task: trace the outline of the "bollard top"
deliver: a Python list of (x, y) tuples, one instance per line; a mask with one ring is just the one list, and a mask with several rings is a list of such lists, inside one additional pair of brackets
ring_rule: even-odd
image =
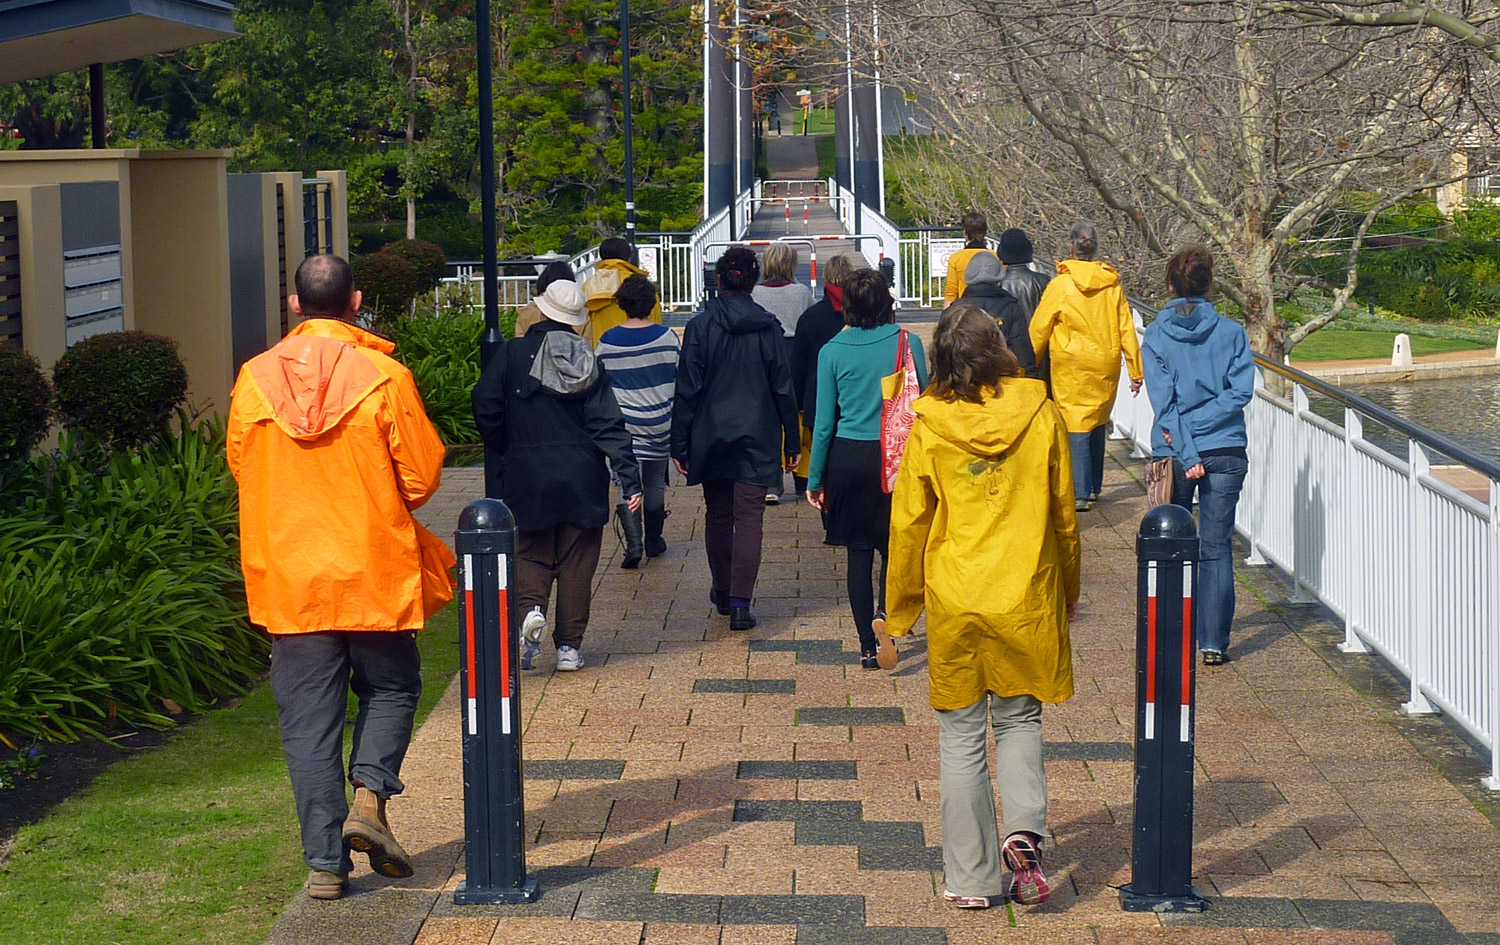
[(1191, 539), (1197, 537), (1196, 525), (1190, 511), (1180, 506), (1168, 503), (1151, 509), (1143, 517), (1138, 532), (1139, 537), (1149, 539), (1157, 538), (1166, 539)]
[(514, 528), (514, 515), (501, 500), (485, 497), (473, 501), (461, 512), (458, 524), (458, 531), (463, 532), (510, 530)]

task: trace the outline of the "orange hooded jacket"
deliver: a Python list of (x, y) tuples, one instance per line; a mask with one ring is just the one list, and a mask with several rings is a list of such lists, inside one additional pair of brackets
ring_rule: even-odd
[(243, 365), (232, 395), (227, 444), (228, 464), (239, 485), (242, 564), (251, 620), (277, 635), (329, 630), (368, 631), (415, 630), (452, 598), (452, 554), (444, 543), (416, 522), (410, 514), (438, 490), (445, 447), (428, 418), (410, 371), (390, 357), (394, 344), (342, 321), (317, 317), (299, 324), (279, 344)]

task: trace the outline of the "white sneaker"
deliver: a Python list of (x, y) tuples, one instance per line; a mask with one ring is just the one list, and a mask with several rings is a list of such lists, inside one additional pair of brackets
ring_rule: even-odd
[(765, 504), (768, 506), (776, 506), (780, 504), (780, 495), (773, 493), (768, 493), (765, 497)]
[(546, 618), (539, 607), (533, 607), (523, 620), (520, 632), (520, 651), (521, 669), (530, 670), (540, 649), (540, 643), (547, 623)]
[(557, 651), (556, 670), (560, 672), (566, 672), (577, 671), (585, 665), (585, 661), (581, 654), (576, 648), (565, 646), (560, 646)]

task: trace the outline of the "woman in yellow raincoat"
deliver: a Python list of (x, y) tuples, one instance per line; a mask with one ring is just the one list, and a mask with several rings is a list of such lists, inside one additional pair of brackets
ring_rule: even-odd
[[(926, 611), (931, 703), (938, 714), (946, 900), (962, 908), (986, 908), (1004, 895), (1029, 905), (1044, 902), (1050, 893), (1040, 858), (1046, 827), (1046, 782), (1042, 757), (1041, 704), (1065, 701), (1073, 692), (1069, 622), (1078, 612), (1080, 552), (1072, 493), (1068, 442), (1061, 417), (1040, 380), (1026, 379), (993, 320), (974, 304), (960, 302), (944, 312), (934, 333), (933, 384), (915, 403), (916, 417), (893, 494), (888, 585), (888, 632), (898, 636), (907, 634)], [(1009, 836), (1000, 844), (986, 758), (985, 732), (992, 718), (997, 749), (997, 779)], [(1013, 870), (1010, 882), (1002, 886), (1003, 865)]]
[(1143, 376), (1142, 358), (1131, 312), (1117, 273), (1110, 265), (1094, 260), (1098, 244), (1094, 225), (1080, 221), (1070, 229), (1070, 258), (1057, 263), (1057, 274), (1044, 291), (1030, 324), (1030, 335), (1038, 365), (1050, 350), (1052, 395), (1063, 418), (1071, 443), (1075, 506), (1078, 511), (1087, 510), (1102, 490), (1105, 431), (1118, 388), (1122, 352), (1127, 363), (1133, 395), (1139, 393)]

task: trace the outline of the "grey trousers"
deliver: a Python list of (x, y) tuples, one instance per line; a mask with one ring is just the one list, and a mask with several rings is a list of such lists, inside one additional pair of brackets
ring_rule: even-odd
[(1003, 894), (1001, 846), (986, 754), (986, 722), (992, 724), (997, 751), (996, 779), (1004, 811), (1007, 835), (1025, 830), (1044, 838), (1052, 837), (1046, 826), (1047, 792), (1042, 753), (1041, 702), (1032, 696), (1001, 698), (991, 693), (969, 708), (938, 712), (945, 886), (949, 892), (967, 896), (997, 896)]
[(405, 789), (398, 775), (412, 735), (415, 711), (421, 690), (420, 661), (413, 631), (373, 632), (329, 631), (314, 633), (273, 635), (270, 680), (277, 705), (282, 741), (301, 829), (305, 863), (313, 869), (347, 874), (352, 864), (342, 842), (342, 825), (348, 814), (343, 753), (343, 733), (350, 688), (358, 699), (347, 780), (387, 798)]

